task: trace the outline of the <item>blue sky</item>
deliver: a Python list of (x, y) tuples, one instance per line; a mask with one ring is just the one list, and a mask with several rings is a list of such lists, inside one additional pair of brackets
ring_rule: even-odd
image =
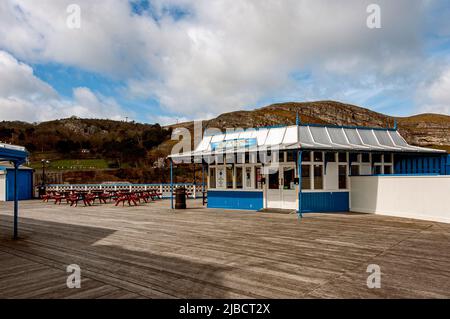
[[(322, 0), (251, 1), (135, 0), (76, 1), (80, 9), (81, 28), (69, 28), (67, 7), (75, 1), (42, 0), (38, 2), (22, 0), (5, 0), (0, 5), (0, 120), (40, 121), (71, 116), (123, 119), (127, 117), (142, 122), (158, 122), (164, 124), (193, 119), (206, 119), (228, 111), (251, 109), (273, 103), (289, 101), (335, 100), (362, 106), (387, 114), (404, 116), (425, 112), (450, 114), (450, 3), (445, 0), (417, 1), (412, 0), (380, 1), (351, 0), (342, 2)], [(367, 29), (367, 5), (376, 3), (380, 6), (381, 29)]]

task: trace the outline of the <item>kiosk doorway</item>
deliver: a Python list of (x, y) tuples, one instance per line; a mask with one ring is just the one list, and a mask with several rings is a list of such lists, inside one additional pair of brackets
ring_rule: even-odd
[(278, 169), (269, 172), (266, 177), (267, 182), (265, 191), (266, 201), (266, 208), (285, 209), (290, 209), (297, 210), (298, 206), (298, 191), (295, 182), (296, 173), (295, 164), (281, 164)]

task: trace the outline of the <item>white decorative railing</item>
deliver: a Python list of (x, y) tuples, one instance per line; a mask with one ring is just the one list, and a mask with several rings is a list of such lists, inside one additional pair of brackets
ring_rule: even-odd
[[(47, 185), (46, 190), (49, 191), (60, 191), (81, 190), (85, 191), (94, 190), (116, 191), (120, 190), (133, 191), (151, 191), (161, 193), (163, 198), (171, 198), (171, 184), (122, 184), (118, 183), (116, 184), (53, 184)], [(195, 185), (191, 183), (178, 183), (173, 185), (174, 190), (179, 187), (185, 187), (188, 193), (190, 193), (192, 198), (201, 198), (203, 188), (201, 183)], [(206, 191), (206, 184), (205, 189)]]

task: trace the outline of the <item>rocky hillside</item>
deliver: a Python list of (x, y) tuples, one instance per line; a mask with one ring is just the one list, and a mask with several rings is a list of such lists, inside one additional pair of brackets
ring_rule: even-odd
[(113, 160), (120, 163), (128, 162), (134, 164), (143, 163), (149, 152), (153, 151), (164, 141), (170, 139), (171, 133), (170, 129), (163, 128), (159, 125), (142, 124), (138, 123), (97, 119), (82, 119), (73, 117), (71, 118), (38, 123), (10, 122), (0, 122), (0, 141), (24, 146), (31, 152), (31, 161), (39, 161), (42, 157), (50, 160), (82, 158)]
[[(222, 129), (231, 127), (238, 128), (244, 128), (277, 125), (285, 125), (294, 124), (296, 120), (296, 113), (298, 112), (303, 123), (329, 124), (336, 125), (349, 125), (379, 127), (393, 127), (396, 119), (397, 120), (399, 129), (408, 142), (414, 145), (432, 147), (444, 149), (450, 151), (450, 116), (434, 114), (424, 114), (407, 117), (393, 117), (372, 111), (368, 109), (352, 105), (331, 101), (317, 101), (319, 102), (287, 103), (283, 103), (275, 104), (251, 111), (240, 111), (222, 114), (216, 118), (203, 122), (204, 127), (214, 127)], [(192, 128), (192, 123), (183, 123), (172, 126), (175, 127), (183, 126)]]

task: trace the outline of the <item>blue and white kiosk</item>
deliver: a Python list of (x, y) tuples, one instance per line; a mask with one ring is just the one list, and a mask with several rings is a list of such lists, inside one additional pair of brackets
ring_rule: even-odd
[(313, 212), (344, 212), (349, 210), (350, 176), (361, 175), (405, 174), (445, 174), (447, 155), (445, 151), (409, 145), (395, 128), (380, 128), (297, 124), (292, 126), (268, 127), (232, 131), (218, 134), (210, 134), (206, 131), (203, 138), (194, 151), (171, 155), (172, 160), (201, 163), (207, 172), (207, 195), (209, 208), (237, 209), (245, 210), (278, 209), (294, 210), (300, 213)]
[(18, 173), (20, 165), (26, 162), (28, 155), (28, 153), (24, 147), (17, 146), (0, 143), (0, 161), (7, 161), (13, 163), (13, 173), (14, 171), (13, 180), (13, 190), (14, 212), (14, 228), (13, 233), (14, 239), (18, 239), (18, 204), (19, 198), (18, 194), (19, 192)]

